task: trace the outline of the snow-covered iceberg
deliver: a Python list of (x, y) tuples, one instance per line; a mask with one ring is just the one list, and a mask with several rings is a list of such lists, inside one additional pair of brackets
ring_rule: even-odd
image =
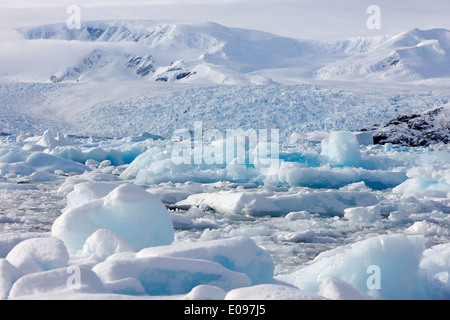
[(85, 242), (94, 232), (100, 229), (106, 229), (122, 237), (136, 250), (142, 249), (151, 246), (170, 244), (174, 238), (173, 226), (169, 215), (164, 205), (155, 197), (141, 188), (128, 184), (124, 184), (115, 188), (103, 197), (89, 201), (84, 197), (78, 201), (81, 205), (69, 207), (55, 221), (52, 227), (52, 236), (64, 241), (69, 253), (73, 254), (82, 249)]

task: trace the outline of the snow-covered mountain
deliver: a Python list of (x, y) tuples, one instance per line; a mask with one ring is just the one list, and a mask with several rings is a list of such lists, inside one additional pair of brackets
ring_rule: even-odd
[(190, 83), (251, 84), (265, 84), (273, 82), (297, 83), (307, 80), (391, 80), (405, 82), (427, 79), (450, 77), (450, 31), (442, 29), (423, 30), (413, 29), (394, 36), (382, 36), (370, 38), (355, 38), (336, 41), (318, 41), (293, 39), (259, 31), (227, 27), (214, 23), (192, 24), (157, 21), (86, 21), (80, 29), (69, 30), (64, 23), (17, 29), (26, 41), (4, 42), (5, 52), (0, 54), (0, 78), (7, 81), (56, 82), (75, 82), (130, 80), (165, 81), (186, 81)]
[(438, 143), (450, 144), (450, 103), (443, 106), (420, 114), (405, 115), (392, 120), (385, 124), (373, 126), (370, 130), (374, 132), (374, 141), (378, 144), (384, 144), (389, 143), (407, 146), (411, 146), (415, 147), (432, 145)]
[[(25, 41), (4, 44), (14, 48), (0, 54), (0, 77), (9, 81), (56, 82), (84, 82), (109, 80), (186, 81), (191, 83), (264, 84), (274, 82), (300, 82), (306, 80), (365, 79), (406, 81), (450, 77), (449, 49), (450, 45), (450, 32), (442, 29), (422, 30), (414, 29), (392, 37), (355, 38), (336, 41), (318, 41), (293, 39), (259, 31), (227, 27), (214, 23), (192, 24), (157, 21), (86, 21), (80, 29), (69, 30), (65, 24), (56, 24), (18, 29)], [(8, 56), (8, 51), (14, 54)]]
[(413, 29), (399, 34), (389, 39), (373, 49), (330, 64), (322, 68), (315, 73), (316, 79), (359, 79), (363, 78), (371, 80), (420, 80), (425, 79), (450, 77), (450, 31), (442, 29), (421, 30), (417, 29)]
[(75, 81), (79, 82), (87, 78), (90, 80), (98, 80), (105, 78), (110, 80), (113, 73), (120, 76), (118, 80), (136, 77), (136, 76), (145, 77), (154, 71), (152, 56), (151, 55), (141, 56), (136, 56), (128, 54), (117, 56), (101, 50), (95, 49), (80, 60), (78, 64), (74, 66), (64, 68), (50, 77), (51, 82)]
[[(252, 83), (263, 84), (285, 77), (286, 73), (295, 73), (295, 78), (312, 78), (313, 72), (328, 63), (370, 50), (384, 41), (386, 37), (350, 39), (330, 42), (293, 39), (259, 31), (226, 27), (215, 23), (193, 24), (186, 24), (155, 21), (94, 21), (85, 23), (80, 30), (69, 30), (65, 24), (57, 24), (18, 29), (28, 44), (31, 40), (34, 46), (45, 46), (41, 54), (35, 50), (33, 56), (10, 57), (1, 70), (1, 75), (11, 81), (11, 75), (18, 74), (18, 80), (34, 78), (38, 72), (41, 76), (37, 82), (50, 80), (54, 82), (75, 81), (82, 82), (126, 79), (131, 80), (159, 80), (166, 81), (188, 79), (195, 82), (222, 83)], [(30, 68), (14, 69), (14, 58), (30, 61), (35, 60), (40, 62), (30, 63)], [(36, 73), (37, 64), (43, 67)], [(42, 63), (47, 59), (50, 63)], [(144, 73), (139, 72), (143, 67)], [(32, 76), (26, 74), (33, 72)]]

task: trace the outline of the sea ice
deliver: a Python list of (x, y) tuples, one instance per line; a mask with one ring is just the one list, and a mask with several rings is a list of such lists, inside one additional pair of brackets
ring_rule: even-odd
[(324, 139), (321, 143), (322, 147), (322, 155), (327, 156), (330, 160), (333, 163), (344, 166), (357, 166), (360, 164), (361, 158), (358, 139), (353, 134), (349, 132), (339, 131), (334, 131), (336, 132), (331, 132), (328, 139)]
[[(27, 299), (38, 298), (45, 299), (47, 294), (54, 299), (58, 299), (65, 298), (70, 299), (74, 294), (87, 293), (96, 294), (109, 292), (95, 273), (91, 271), (89, 267), (83, 266), (73, 266), (38, 272), (26, 275), (18, 279), (13, 285), (9, 293), (9, 299)], [(78, 272), (77, 278), (73, 276)], [(70, 277), (74, 277), (72, 282)]]
[(321, 253), (312, 261), (290, 274), (281, 275), (276, 278), (291, 284), (303, 290), (314, 293), (319, 293), (321, 285), (326, 278), (333, 277), (346, 282), (362, 293), (369, 295), (377, 299), (415, 299), (415, 285), (418, 274), (419, 265), (425, 248), (425, 239), (421, 236), (407, 236), (399, 234), (372, 237), (343, 247)]
[(233, 271), (246, 274), (251, 280), (253, 284), (270, 283), (273, 281), (274, 264), (271, 256), (264, 250), (256, 245), (252, 240), (247, 237), (234, 237), (229, 239), (225, 239), (192, 243), (179, 243), (168, 246), (163, 246), (148, 248), (142, 250), (136, 254), (136, 257), (171, 257), (208, 260), (218, 263), (227, 268)]
[[(94, 266), (93, 270), (107, 286), (109, 282), (114, 282), (125, 279), (135, 279), (140, 282), (146, 293), (152, 295), (170, 295), (188, 293), (195, 287), (202, 285), (210, 285), (219, 287), (226, 291), (236, 288), (250, 285), (251, 281), (246, 274), (232, 271), (215, 262), (201, 259), (194, 259), (167, 257), (140, 257), (133, 253), (116, 253), (104, 261)], [(121, 290), (115, 293), (121, 293), (129, 291), (129, 288), (122, 286)], [(133, 287), (136, 286), (132, 281)]]
[[(64, 211), (62, 215), (56, 219), (52, 227), (52, 236), (63, 240), (70, 254), (74, 254), (83, 247), (86, 240), (98, 229), (106, 229), (122, 237), (136, 250), (152, 246), (165, 245), (172, 243), (174, 236), (174, 231), (170, 216), (164, 205), (155, 197), (141, 188), (130, 184), (124, 184), (117, 187), (102, 198), (87, 202), (79, 206), (71, 207)], [(84, 194), (80, 200), (75, 202), (85, 202)]]
[(280, 195), (269, 192), (245, 192), (223, 191), (224, 192), (195, 194), (177, 203), (179, 207), (188, 206), (196, 206), (202, 208), (210, 208), (217, 212), (225, 214), (244, 214), (252, 216), (264, 216), (268, 215), (277, 217), (292, 212), (305, 210), (311, 213), (318, 213), (326, 216), (343, 215), (345, 209), (357, 206), (371, 206), (376, 205), (378, 201), (374, 194), (365, 192), (323, 191), (302, 192), (290, 194), (282, 194)]

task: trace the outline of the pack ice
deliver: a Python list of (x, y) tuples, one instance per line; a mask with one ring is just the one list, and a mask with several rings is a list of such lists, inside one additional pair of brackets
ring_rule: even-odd
[[(34, 220), (20, 219), (20, 215), (1, 215), (2, 223), (11, 229), (3, 229), (0, 235), (0, 298), (7, 299), (85, 298), (90, 299), (149, 299), (165, 297), (176, 299), (444, 299), (450, 298), (448, 229), (449, 153), (445, 145), (423, 148), (366, 145), (353, 133), (337, 131), (324, 135), (318, 143), (300, 141), (281, 150), (279, 167), (274, 170), (250, 165), (175, 165), (169, 158), (173, 142), (150, 139), (124, 139), (123, 145), (115, 141), (98, 145), (82, 140), (68, 142), (64, 136), (54, 137), (47, 132), (39, 139), (1, 144), (2, 190), (31, 193), (35, 196), (42, 194), (45, 187), (65, 202), (55, 201), (53, 206), (60, 206), (60, 214), (47, 221), (35, 214)], [(31, 226), (41, 219), (43, 230), (23, 233), (13, 232), (15, 225)], [(115, 165), (104, 157), (113, 150), (121, 160)]]

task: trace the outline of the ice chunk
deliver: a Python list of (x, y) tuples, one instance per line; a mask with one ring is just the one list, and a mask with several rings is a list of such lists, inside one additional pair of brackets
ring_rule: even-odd
[(183, 299), (188, 300), (222, 300), (226, 297), (227, 292), (220, 288), (215, 286), (207, 285), (200, 285), (195, 287), (187, 294), (185, 296)]
[(333, 191), (328, 191), (300, 192), (296, 194), (278, 195), (271, 198), (276, 206), (280, 208), (282, 212), (286, 214), (295, 211), (307, 211), (313, 214), (321, 214), (327, 216), (342, 216), (346, 208), (357, 206), (369, 206), (376, 205), (378, 202), (377, 198), (372, 193), (362, 192), (351, 192)]
[(323, 242), (330, 242), (330, 240), (326, 241), (326, 239), (324, 238), (319, 238), (317, 237), (315, 232), (311, 230), (306, 230), (308, 231), (298, 231), (291, 233), (284, 234), (279, 236), (279, 239), (283, 241), (295, 242), (299, 243), (304, 242), (304, 243)]
[[(205, 284), (219, 287), (226, 291), (239, 287), (250, 285), (250, 280), (245, 274), (232, 271), (215, 262), (199, 259), (174, 258), (170, 257), (140, 257), (133, 253), (118, 253), (111, 256), (103, 262), (99, 263), (92, 269), (108, 287), (109, 283), (124, 279), (135, 279), (139, 281), (144, 288), (146, 293), (152, 295), (165, 295), (182, 294), (190, 292), (193, 288), (199, 285)], [(127, 288), (121, 287), (119, 292), (123, 292)]]
[(422, 260), (419, 265), (419, 275), (416, 284), (416, 299), (433, 300), (450, 300), (450, 243), (446, 243), (433, 246), (424, 251)]
[(56, 219), (52, 227), (52, 236), (63, 240), (70, 254), (74, 254), (82, 248), (87, 238), (99, 229), (106, 229), (124, 238), (136, 251), (147, 247), (171, 244), (174, 238), (174, 231), (170, 216), (165, 206), (155, 197), (141, 188), (130, 184), (124, 184), (119, 186), (102, 198), (85, 203), (80, 206), (68, 208), (61, 216)]
[(381, 206), (377, 205), (376, 206), (364, 207), (360, 207), (348, 208), (344, 210), (344, 218), (345, 218), (355, 223), (362, 222), (368, 223), (372, 223), (381, 219), (380, 211), (380, 207)]
[(0, 300), (3, 300), (7, 298), (10, 290), (14, 282), (22, 276), (23, 276), (23, 273), (5, 259), (0, 258)]
[(144, 249), (137, 253), (136, 257), (170, 257), (200, 259), (214, 261), (231, 270), (247, 274), (253, 284), (268, 283), (273, 282), (274, 263), (271, 256), (264, 250), (256, 245), (253, 240), (246, 237), (234, 237), (229, 239), (225, 239), (192, 243), (179, 243), (169, 246), (165, 246), (149, 248)]
[(107, 174), (99, 172), (94, 171), (90, 171), (82, 174), (81, 175), (71, 176), (65, 179), (64, 183), (60, 187), (58, 190), (58, 194), (62, 195), (66, 195), (74, 190), (74, 186), (80, 183), (87, 182), (114, 182), (118, 184), (122, 182), (119, 178), (111, 174)]
[(322, 300), (326, 299), (318, 295), (306, 292), (294, 287), (284, 285), (272, 284), (259, 284), (261, 285), (250, 286), (252, 287), (239, 288), (232, 290), (225, 295), (225, 300)]
[(450, 231), (448, 228), (439, 226), (438, 224), (427, 221), (423, 220), (425, 221), (418, 221), (414, 222), (414, 224), (406, 229), (405, 230), (406, 233), (415, 234), (419, 234), (427, 236), (450, 236)]
[(173, 204), (177, 202), (181, 201), (185, 199), (195, 193), (187, 190), (172, 189), (162, 188), (155, 188), (153, 189), (147, 189), (147, 193), (148, 192), (154, 195), (164, 203), (169, 204)]
[(238, 214), (261, 215), (269, 215), (278, 216), (282, 214), (282, 212), (269, 197), (273, 195), (272, 193), (256, 193), (246, 192), (225, 191), (217, 193), (207, 193), (197, 194), (190, 196), (185, 200), (178, 202), (177, 205), (182, 206), (186, 205), (187, 206), (208, 207), (218, 212), (225, 214)]
[(435, 277), (435, 276), (440, 274), (447, 273), (446, 280), (442, 276), (439, 280), (445, 280), (445, 283), (450, 286), (450, 280), (448, 276), (450, 275), (450, 243), (447, 243), (434, 246), (426, 250), (423, 255), (423, 258), (420, 264), (421, 268), (426, 270), (431, 277)]
[(322, 296), (331, 300), (372, 300), (374, 299), (370, 296), (363, 294), (352, 286), (346, 282), (333, 277), (329, 277), (324, 279), (320, 288), (319, 294)]
[(358, 166), (361, 160), (361, 156), (359, 148), (359, 143), (356, 137), (352, 133), (348, 132), (340, 131), (331, 132), (328, 139), (323, 140), (321, 144), (322, 146), (322, 152), (321, 154), (329, 158), (330, 161), (338, 165), (347, 166)]
[(365, 131), (367, 132), (355, 132), (354, 134), (357, 139), (358, 143), (363, 146), (367, 146), (372, 145), (374, 144), (373, 133), (369, 131)]
[(27, 233), (6, 233), (0, 234), (0, 258), (5, 258), (10, 251), (18, 244), (23, 241), (29, 239), (44, 237), (48, 237), (48, 234), (40, 233), (36, 233), (31, 232)]
[(285, 217), (286, 220), (289, 221), (304, 220), (308, 220), (312, 218), (312, 215), (308, 212), (304, 210), (303, 211), (293, 212), (288, 213)]
[(331, 168), (325, 167), (308, 167), (299, 163), (282, 163), (278, 173), (278, 181), (291, 187), (298, 186), (313, 188), (340, 188), (353, 183), (364, 182), (366, 186), (375, 189), (386, 189), (395, 187), (407, 180), (408, 178), (404, 172), (399, 172), (379, 170), (368, 170), (363, 168), (347, 167), (337, 167)]
[(73, 191), (67, 194), (66, 199), (66, 209), (71, 207), (75, 207), (80, 206), (93, 200), (105, 197), (107, 195), (119, 185), (117, 183), (103, 182), (85, 182), (77, 184), (73, 187)]
[(290, 139), (290, 143), (293, 144), (301, 142), (306, 141), (313, 143), (319, 143), (323, 141), (324, 140), (329, 138), (329, 132), (323, 131), (315, 131), (313, 132), (309, 132), (303, 133), (295, 132), (291, 134)]
[(87, 171), (91, 171), (91, 169), (86, 166), (76, 162), (49, 154), (43, 153), (33, 153), (27, 158), (26, 163), (37, 170), (46, 172), (53, 173), (57, 170), (59, 170), (65, 173), (77, 173), (81, 174)]
[(66, 136), (65, 137), (62, 133), (58, 133), (56, 138), (53, 135), (50, 129), (46, 130), (41, 138), (37, 143), (37, 145), (45, 146), (46, 147), (50, 149), (54, 149), (57, 146), (63, 146), (70, 145), (71, 143), (70, 139)]
[(118, 235), (108, 230), (99, 229), (92, 234), (86, 241), (83, 246), (82, 250), (78, 254), (78, 256), (90, 259), (92, 261), (98, 262), (103, 261), (108, 257), (113, 254), (119, 252), (133, 252), (134, 248), (124, 239)]
[(125, 278), (115, 281), (111, 281), (104, 284), (107, 289), (117, 294), (130, 295), (136, 296), (141, 295), (145, 295), (145, 289), (142, 285), (140, 281), (134, 278)]
[(175, 229), (182, 229), (182, 230), (191, 228), (194, 224), (194, 222), (190, 219), (183, 215), (175, 214), (170, 214), (171, 216), (172, 222), (174, 226)]
[(72, 294), (87, 293), (107, 293), (108, 291), (96, 274), (86, 267), (82, 266), (71, 266), (64, 268), (60, 268), (48, 271), (34, 273), (26, 275), (17, 280), (12, 287), (9, 295), (9, 299), (26, 299), (36, 297), (44, 298), (48, 295), (57, 299), (64, 297), (69, 298)]
[(268, 192), (245, 192), (223, 191), (225, 192), (195, 194), (176, 204), (182, 207), (187, 206), (207, 207), (224, 214), (245, 214), (253, 216), (261, 216), (265, 215), (276, 216), (280, 216), (292, 212), (305, 210), (311, 213), (316, 213), (329, 216), (339, 215), (342, 216), (346, 208), (357, 206), (371, 206), (375, 205), (379, 202), (374, 195), (366, 192), (322, 191), (278, 195)]
[(44, 237), (42, 238), (37, 238), (25, 240), (16, 245), (9, 253), (6, 257), (6, 260), (26, 274), (49, 270), (64, 267), (68, 265), (69, 256), (63, 242), (62, 241), (52, 237)]
[(414, 167), (407, 172), (408, 180), (393, 189), (393, 192), (408, 195), (412, 195), (418, 197), (424, 197), (428, 196), (446, 198), (449, 191), (450, 193), (450, 169), (437, 168), (434, 166), (425, 166), (423, 167)]
[(30, 181), (35, 183), (40, 182), (47, 182), (63, 180), (64, 178), (53, 174), (51, 173), (39, 171), (36, 171), (28, 177), (30, 180)]
[(15, 162), (13, 163), (0, 163), (0, 171), (2, 175), (10, 174), (14, 174), (27, 176), (32, 174), (35, 170), (33, 167), (25, 162)]
[(377, 299), (413, 299), (415, 295), (415, 286), (419, 265), (425, 246), (425, 238), (421, 236), (407, 236), (399, 234), (372, 237), (343, 247), (321, 253), (310, 263), (302, 267), (290, 274), (277, 276), (277, 279), (290, 283), (308, 292), (319, 293), (322, 282), (330, 276), (346, 282), (362, 293), (369, 295)]

